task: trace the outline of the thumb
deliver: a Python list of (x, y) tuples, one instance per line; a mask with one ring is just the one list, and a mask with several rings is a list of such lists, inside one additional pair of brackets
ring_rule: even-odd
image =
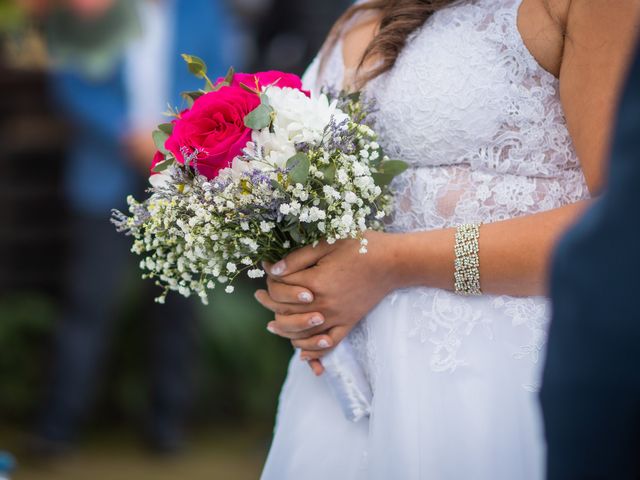
[(293, 251), (283, 259), (272, 265), (265, 263), (265, 268), (268, 274), (275, 277), (281, 277), (299, 272), (308, 268), (316, 264), (319, 260), (330, 252), (332, 247), (326, 241), (322, 241), (315, 247), (309, 245)]

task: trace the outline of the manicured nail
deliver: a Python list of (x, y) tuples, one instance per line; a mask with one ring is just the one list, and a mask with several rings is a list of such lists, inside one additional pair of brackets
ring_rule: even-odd
[(330, 344), (326, 339), (321, 339), (318, 343), (318, 347), (323, 348), (327, 348), (331, 345)]
[(286, 268), (286, 264), (283, 259), (272, 266), (271, 270), (271, 274), (277, 276), (283, 274)]
[(266, 328), (269, 332), (273, 334), (277, 334), (277, 333), (274, 327), (269, 323)]
[(314, 316), (310, 318), (309, 323), (312, 326), (318, 326), (323, 324), (324, 323), (324, 319), (322, 317), (316, 316)]
[(304, 356), (302, 356), (300, 357), (301, 361), (306, 362), (310, 361), (310, 357)]
[(298, 296), (298, 300), (304, 303), (309, 303), (313, 302), (313, 296), (311, 293), (307, 292), (300, 292)]

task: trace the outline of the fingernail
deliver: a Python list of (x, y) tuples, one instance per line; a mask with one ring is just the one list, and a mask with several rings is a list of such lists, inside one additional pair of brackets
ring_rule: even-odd
[(283, 259), (272, 266), (271, 270), (271, 274), (276, 276), (279, 275), (283, 274), (286, 268), (286, 264)]
[(318, 326), (323, 324), (324, 323), (324, 319), (322, 317), (316, 316), (314, 316), (310, 318), (309, 323), (312, 326)]
[(304, 356), (302, 356), (300, 357), (301, 361), (306, 362), (310, 361), (310, 357)]
[(331, 345), (330, 344), (326, 339), (322, 339), (318, 342), (318, 346), (321, 348), (327, 348)]
[(311, 293), (307, 292), (300, 292), (298, 296), (299, 301), (306, 303), (310, 303), (313, 302), (313, 296)]
[(274, 327), (270, 324), (268, 324), (266, 328), (270, 333), (275, 334), (277, 333)]

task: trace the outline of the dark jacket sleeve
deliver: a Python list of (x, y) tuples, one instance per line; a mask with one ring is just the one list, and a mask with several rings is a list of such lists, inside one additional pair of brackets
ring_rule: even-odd
[(640, 479), (640, 56), (637, 56), (630, 75), (618, 117), (608, 184), (605, 193), (563, 240), (556, 251), (552, 279), (553, 320), (551, 326), (541, 396), (548, 447), (548, 480), (596, 479)]

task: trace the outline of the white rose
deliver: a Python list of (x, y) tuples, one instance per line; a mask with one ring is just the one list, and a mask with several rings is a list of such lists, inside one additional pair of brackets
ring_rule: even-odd
[(171, 182), (172, 178), (170, 174), (166, 169), (163, 172), (152, 175), (149, 178), (149, 183), (155, 188), (165, 188), (169, 186)]

